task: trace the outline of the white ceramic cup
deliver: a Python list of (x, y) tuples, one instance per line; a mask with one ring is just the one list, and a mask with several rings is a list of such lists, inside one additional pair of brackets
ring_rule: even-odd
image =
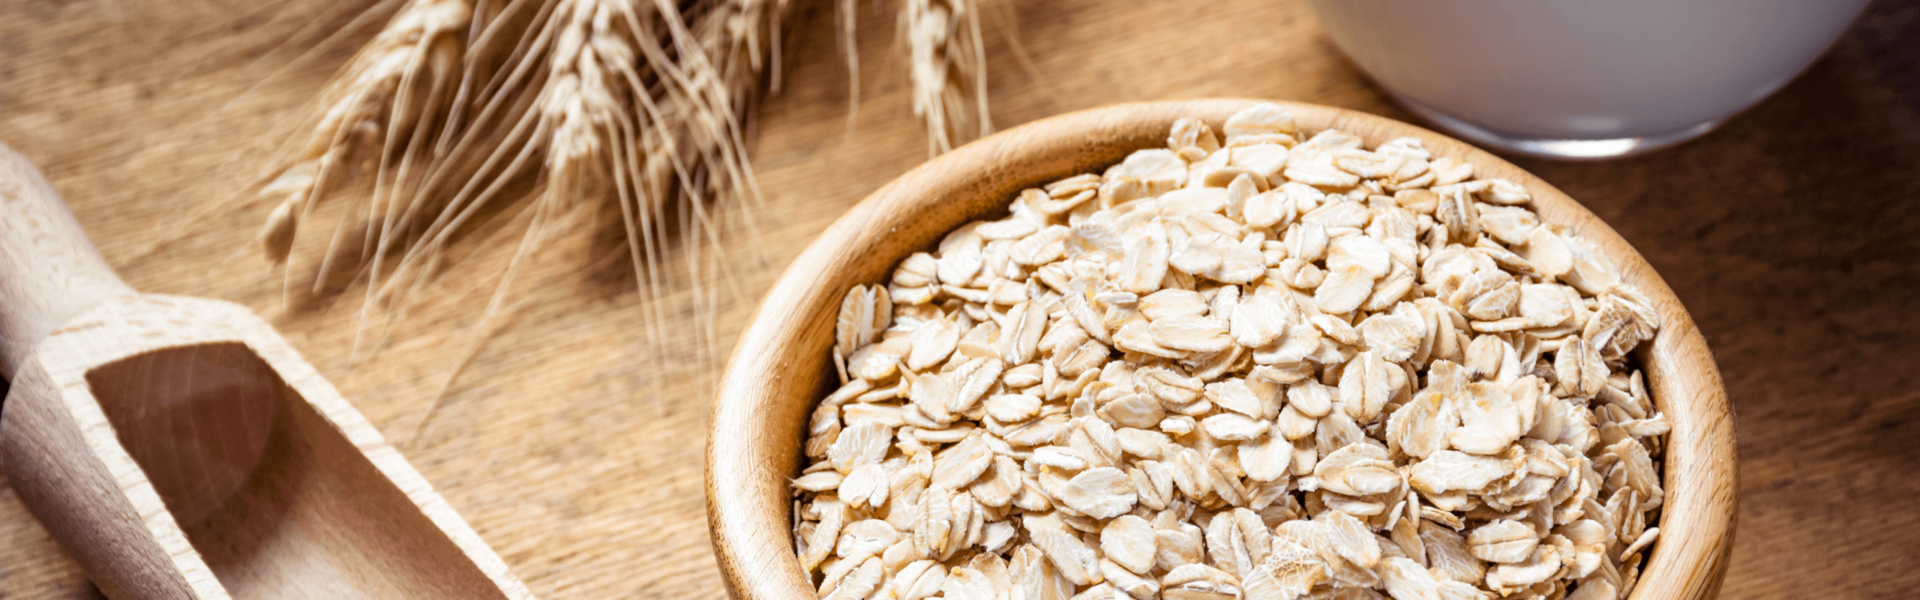
[(1603, 159), (1646, 152), (1697, 137), (1782, 87), (1834, 43), (1869, 0), (1308, 0), (1333, 42), (1409, 110), (1454, 133), (1477, 143), (1531, 155), (1575, 159)]

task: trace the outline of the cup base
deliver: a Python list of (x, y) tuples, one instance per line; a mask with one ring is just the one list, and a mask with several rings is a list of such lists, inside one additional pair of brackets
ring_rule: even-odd
[(1718, 127), (1724, 120), (1710, 121), (1669, 133), (1646, 136), (1596, 139), (1539, 137), (1513, 134), (1492, 129), (1454, 118), (1410, 98), (1390, 92), (1391, 96), (1410, 111), (1446, 131), (1473, 143), (1526, 156), (1569, 161), (1599, 161), (1639, 155), (1672, 146), (1700, 136)]

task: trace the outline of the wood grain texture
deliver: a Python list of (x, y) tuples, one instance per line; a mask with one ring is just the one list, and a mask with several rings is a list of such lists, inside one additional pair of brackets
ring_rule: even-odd
[[(893, 266), (914, 252), (931, 249), (947, 232), (967, 222), (1002, 215), (1019, 191), (1082, 173), (1100, 173), (1136, 149), (1165, 148), (1167, 133), (1179, 117), (1200, 118), (1218, 132), (1230, 115), (1256, 102), (1249, 100), (1202, 100), (1131, 104), (1077, 112), (1024, 125), (959, 148), (901, 176), (856, 206), (802, 253), (768, 293), (739, 342), (718, 390), (709, 437), (707, 472), (708, 516), (721, 569), (736, 598), (807, 598), (813, 590), (792, 548), (790, 480), (798, 471), (806, 418), (832, 385), (833, 326), (843, 298), (852, 286), (885, 281)], [(1450, 157), (1475, 165), (1476, 177), (1509, 179), (1527, 188), (1543, 221), (1568, 226), (1574, 234), (1594, 243), (1620, 270), (1622, 281), (1645, 291), (1660, 315), (1661, 331), (1639, 355), (1655, 402), (1674, 424), (1665, 455), (1665, 488), (1672, 495), (1661, 516), (1662, 537), (1630, 599), (1707, 599), (1718, 589), (1733, 542), (1736, 486), (1733, 426), (1727, 397), (1712, 355), (1681, 303), (1646, 261), (1604, 222), (1547, 183), (1484, 151), (1417, 127), (1363, 113), (1310, 104), (1284, 103), (1307, 136), (1332, 127), (1361, 138), (1369, 148), (1398, 137), (1416, 136), (1436, 158)]]
[(221, 301), (134, 293), (107, 267), (53, 189), (24, 158), (0, 144), (0, 284), (9, 384), (4, 412), (0, 412), (0, 464), (23, 503), (109, 598), (222, 600), (232, 597), (333, 598), (486, 598), (531, 600), (525, 586), (413, 468), (268, 325), (244, 307)]
[[(833, 47), (830, 2), (802, 1), (788, 42), (781, 91), (763, 104), (752, 147), (765, 198), (754, 253), (719, 290), (711, 352), (684, 334), (660, 350), (646, 342), (644, 303), (618, 262), (625, 257), (581, 234), (558, 241), (527, 272), (516, 315), (474, 358), (423, 430), (420, 419), (465, 342), (514, 240), (466, 259), (467, 274), (434, 287), (373, 362), (353, 350), (357, 296), (305, 310), (283, 310), (278, 279), (246, 248), (272, 205), (244, 197), (283, 133), (369, 31), (317, 50), (319, 33), (339, 29), (361, 2), (231, 0), (0, 1), (0, 137), (40, 163), (121, 276), (142, 290), (228, 299), (267, 317), (412, 463), (542, 597), (715, 597), (724, 593), (702, 515), (701, 451), (714, 370), (777, 273), (855, 202), (927, 159), (893, 43), (893, 1), (861, 2), (862, 102), (849, 131), (846, 76)], [(1698, 141), (1644, 157), (1598, 165), (1515, 161), (1579, 200), (1641, 251), (1687, 305), (1713, 347), (1734, 403), (1741, 464), (1739, 533), (1722, 598), (1908, 598), (1919, 584), (1920, 490), (1920, 369), (1920, 323), (1907, 307), (1920, 282), (1920, 91), (1920, 12), (1911, 1), (1882, 1), (1823, 59), (1782, 92)], [(1001, 127), (1117, 102), (1214, 96), (1299, 100), (1410, 119), (1340, 57), (1299, 3), (1290, 1), (1068, 0), (1017, 3), (995, 0), (985, 26), (994, 120)], [(0, 598), (85, 598), (96, 593), (10, 491), (0, 487)], [(694, 296), (675, 287), (661, 303), (671, 318), (692, 319)], [(1015, 28), (1032, 71), (1006, 42)]]

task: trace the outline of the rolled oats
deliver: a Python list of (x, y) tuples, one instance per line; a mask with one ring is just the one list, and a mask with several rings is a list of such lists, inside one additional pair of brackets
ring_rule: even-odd
[(812, 413), (804, 448), (810, 464), (795, 481), (795, 550), (824, 598), (975, 598), (1358, 599), (1623, 598), (1653, 545), (1664, 497), (1657, 458), (1670, 426), (1627, 361), (1660, 327), (1656, 311), (1593, 245), (1531, 211), (1528, 191), (1509, 180), (1476, 178), (1473, 165), (1429, 153), (1416, 138), (1394, 139), (1368, 151), (1359, 138), (1334, 130), (1302, 132), (1284, 108), (1266, 103), (1235, 114), (1218, 130), (1198, 119), (1179, 120), (1163, 148), (1138, 151), (1102, 175), (1082, 174), (1020, 193), (1006, 218), (968, 224), (899, 264), (886, 286), (857, 286), (846, 295), (834, 327), (833, 361), (843, 384)]

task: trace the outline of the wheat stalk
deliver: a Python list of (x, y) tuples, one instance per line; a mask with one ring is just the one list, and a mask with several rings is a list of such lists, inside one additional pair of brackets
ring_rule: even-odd
[[(340, 182), (357, 159), (364, 159), (367, 152), (378, 148), (378, 173), (387, 174), (389, 163), (397, 154), (405, 162), (420, 155), (422, 149), (411, 143), (396, 153), (394, 143), (415, 141), (445, 108), (445, 91), (458, 80), (463, 41), (461, 33), (471, 22), (472, 6), (464, 0), (419, 0), (408, 3), (322, 94), (318, 123), (293, 161), (262, 193), (281, 199), (269, 217), (260, 238), (267, 257), (276, 263), (288, 260), (298, 225), (330, 187)], [(376, 194), (372, 205), (378, 207), (394, 193), (383, 198)], [(369, 218), (369, 225), (385, 221)]]
[[(963, 131), (976, 126), (979, 137), (991, 134), (992, 128), (988, 114), (984, 43), (980, 29), (978, 0), (906, 0), (900, 19), (899, 32), (909, 49), (914, 112), (926, 125), (930, 156), (950, 151)], [(977, 117), (965, 109), (970, 100), (977, 111)]]
[[(744, 151), (743, 115), (756, 97), (763, 75), (773, 70), (786, 0), (473, 0), (408, 0), (370, 45), (356, 56), (323, 96), (318, 122), (307, 143), (264, 191), (280, 200), (261, 233), (265, 255), (276, 264), (288, 260), (303, 217), (358, 169), (348, 167), (366, 161), (375, 181), (372, 196), (341, 223), (313, 275), (317, 293), (343, 271), (367, 278), (367, 310), (391, 310), (445, 254), (451, 242), (506, 203), (530, 198), (534, 229), (550, 227), (563, 212), (617, 205), (629, 237), (630, 256), (648, 291), (658, 287), (670, 214), (682, 214), (691, 252), (688, 273), (698, 282), (704, 260), (697, 249), (718, 237), (721, 228), (708, 205), (741, 203), (757, 196)], [(513, 265), (546, 235), (530, 230)], [(508, 191), (530, 180), (537, 191), (517, 195)], [(499, 286), (504, 293), (514, 266)]]
[[(278, 202), (259, 235), (265, 256), (274, 264), (286, 264), (287, 293), (321, 293), (351, 277), (366, 282), (354, 351), (357, 357), (371, 316), (390, 324), (404, 318), (407, 296), (421, 290), (448, 261), (452, 245), (503, 212), (520, 212), (525, 229), (468, 347), (413, 431), (424, 429), (454, 378), (488, 336), (503, 311), (514, 276), (551, 237), (599, 215), (616, 215), (646, 304), (649, 342), (659, 349), (669, 325), (660, 300), (673, 279), (664, 272), (681, 268), (695, 296), (700, 352), (712, 353), (714, 296), (706, 284), (725, 260), (720, 210), (750, 219), (758, 195), (745, 152), (745, 119), (767, 75), (775, 73), (788, 0), (403, 0), (383, 30), (349, 62), (321, 96), (311, 130), (283, 160), (262, 192)], [(296, 268), (292, 250), (303, 225), (322, 202), (349, 199), (320, 259), (309, 268)], [(350, 183), (372, 179), (369, 195), (345, 194)], [(677, 233), (679, 264), (669, 266), (669, 230)], [(294, 286), (296, 275), (312, 277), (311, 286)]]
[[(503, 310), (514, 275), (551, 237), (599, 215), (616, 213), (644, 301), (650, 342), (658, 349), (669, 326), (661, 298), (674, 281), (690, 282), (702, 354), (711, 352), (715, 295), (706, 283), (727, 276), (722, 212), (751, 220), (759, 196), (745, 151), (751, 111), (764, 85), (778, 91), (781, 36), (791, 0), (386, 0), (394, 16), (322, 93), (311, 130), (278, 165), (262, 193), (278, 201), (260, 235), (265, 256), (285, 266), (287, 292), (321, 294), (356, 277), (366, 283), (354, 354), (358, 357), (369, 316), (390, 324), (405, 317), (406, 300), (447, 264), (454, 244), (503, 212), (517, 212), (525, 230), (464, 356), (471, 359)], [(926, 126), (929, 153), (944, 153), (966, 137), (990, 133), (979, 0), (903, 0), (896, 31), (909, 59), (913, 109)], [(319, 261), (304, 269), (294, 264), (294, 240), (319, 204), (350, 197)], [(858, 92), (853, 0), (835, 0), (842, 52)], [(346, 188), (371, 178), (371, 194), (348, 194)], [(295, 286), (296, 273), (312, 278), (309, 286)]]
[[(965, 139), (970, 129), (980, 138), (993, 132), (988, 110), (985, 50), (980, 21), (982, 5), (979, 0), (903, 0), (898, 19), (897, 40), (906, 50), (913, 111), (925, 127), (930, 157), (945, 153)], [(850, 79), (850, 119), (857, 110), (859, 97), (859, 66), (855, 38), (857, 19), (856, 0), (836, 0), (836, 29), (842, 58)]]
[[(701, 282), (701, 262), (717, 261), (719, 226), (710, 206), (753, 202), (757, 195), (744, 149), (745, 120), (767, 73), (777, 90), (779, 39), (789, 0), (404, 0), (390, 22), (345, 68), (323, 95), (316, 126), (265, 192), (278, 200), (260, 236), (266, 256), (274, 263), (288, 262), (288, 288), (294, 279), (291, 250), (300, 225), (322, 200), (362, 172), (372, 172), (373, 192), (334, 228), (328, 249), (312, 270), (313, 294), (355, 275), (368, 280), (364, 315), (393, 310), (463, 232), (500, 210), (496, 203), (531, 198), (537, 214), (616, 205), (627, 232), (633, 264), (649, 294), (658, 290), (668, 228), (688, 232), (687, 274)], [(990, 133), (978, 0), (902, 0), (898, 32), (909, 58), (913, 108), (926, 126), (929, 153), (945, 152), (971, 132)], [(857, 52), (853, 42), (854, 0), (836, 0), (839, 32), (857, 100)], [(509, 193), (530, 179), (538, 189), (531, 193)], [(700, 307), (710, 306), (702, 285), (695, 284)], [(532, 220), (550, 227), (551, 217)]]

